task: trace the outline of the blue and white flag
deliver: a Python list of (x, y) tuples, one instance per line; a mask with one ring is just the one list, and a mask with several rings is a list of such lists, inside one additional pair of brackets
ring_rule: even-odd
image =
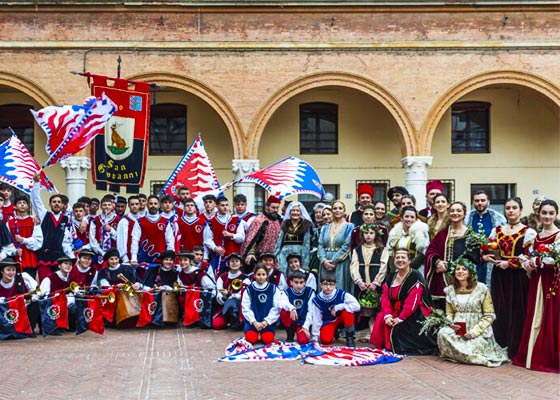
[(270, 194), (281, 199), (294, 194), (310, 194), (319, 198), (323, 197), (325, 193), (317, 173), (310, 164), (294, 156), (290, 156), (254, 173), (246, 175), (234, 182), (239, 183), (245, 181), (254, 182), (266, 189)]
[[(0, 163), (0, 181), (29, 194), (33, 185), (33, 176), (40, 171), (39, 165), (18, 137), (14, 134), (0, 145), (0, 160), (4, 161)], [(57, 190), (43, 171), (40, 172), (40, 181), (42, 188), (50, 191)]]

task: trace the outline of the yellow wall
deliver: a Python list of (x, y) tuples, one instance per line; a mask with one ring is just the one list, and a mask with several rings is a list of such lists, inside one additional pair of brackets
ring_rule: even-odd
[[(294, 97), (281, 106), (268, 123), (260, 143), (259, 152), (260, 166), (264, 167), (287, 156), (294, 155), (308, 162), (316, 169), (323, 184), (340, 184), (340, 196), (345, 202), (349, 210), (353, 210), (355, 199), (355, 186), (357, 180), (390, 180), (391, 185), (404, 184), (404, 174), (400, 162), (401, 157), (399, 140), (401, 136), (397, 125), (390, 113), (378, 102), (366, 94), (352, 89), (337, 87), (329, 87), (307, 91)], [(326, 102), (339, 104), (339, 151), (337, 155), (311, 155), (299, 153), (299, 105), (308, 102)], [(353, 197), (346, 198), (347, 193)]]
[(464, 97), (459, 101), (483, 101), (491, 103), (490, 126), (491, 154), (451, 154), (451, 110), (447, 111), (438, 126), (432, 145), (433, 164), (429, 171), (429, 179), (455, 179), (457, 200), (470, 201), (470, 183), (517, 183), (517, 193), (528, 206), (536, 194), (543, 194), (556, 199), (560, 198), (560, 111), (555, 105), (532, 90), (517, 86), (495, 86), (477, 90)]

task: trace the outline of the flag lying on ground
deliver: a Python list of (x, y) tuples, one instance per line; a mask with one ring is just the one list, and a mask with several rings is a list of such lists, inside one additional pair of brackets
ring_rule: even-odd
[(54, 293), (53, 296), (39, 301), (41, 316), (42, 335), (46, 336), (52, 333), (59, 328), (64, 329), (68, 329), (68, 308), (66, 295), (62, 293)]
[[(404, 357), (384, 350), (367, 348), (356, 348), (329, 346), (322, 346), (312, 343), (305, 345), (300, 345), (296, 343), (275, 342), (268, 345), (251, 349), (250, 346), (245, 345), (242, 341), (236, 340), (226, 350), (227, 354), (218, 361), (231, 362), (266, 361), (273, 361), (302, 360), (302, 363), (317, 365), (360, 366), (391, 363), (399, 361)], [(249, 350), (245, 350), (248, 346)]]
[(151, 323), (158, 326), (163, 326), (162, 292), (160, 291), (156, 294), (152, 291), (143, 291), (142, 294), (141, 310), (138, 321), (136, 327), (142, 327)]
[(18, 296), (14, 299), (6, 302), (0, 303), (0, 341), (9, 338), (22, 338), (32, 333), (32, 332), (25, 304), (24, 296)]
[(187, 290), (185, 294), (184, 317), (183, 323), (185, 327), (193, 324), (199, 322), (204, 326), (209, 328), (212, 326), (211, 319), (211, 313), (212, 295), (211, 291), (200, 290), (194, 289), (196, 290)]
[(174, 170), (165, 184), (162, 189), (162, 193), (170, 195), (177, 201), (179, 201), (179, 189), (184, 186), (190, 188), (191, 198), (206, 192), (220, 188), (216, 174), (205, 149), (199, 134), (189, 148), (184, 156)]
[[(0, 181), (25, 192), (29, 194), (33, 185), (33, 177), (40, 169), (39, 165), (18, 137), (14, 134), (0, 145), (0, 160), (4, 160), (0, 165)], [(40, 177), (40, 183), (43, 188), (49, 191), (57, 190), (47, 177), (44, 171), (41, 170)]]
[(78, 335), (87, 331), (90, 330), (99, 334), (104, 334), (104, 329), (103, 312), (101, 304), (101, 300), (97, 297), (85, 298), (76, 297), (75, 301), (76, 305), (76, 334)]
[(322, 199), (325, 193), (317, 173), (308, 163), (293, 156), (292, 156), (275, 163), (254, 173), (246, 175), (233, 183), (239, 183), (244, 181), (248, 181), (256, 183), (263, 187), (272, 195), (282, 198), (295, 194), (310, 194)]
[(71, 156), (82, 150), (105, 128), (105, 124), (116, 111), (116, 104), (103, 93), (100, 98), (92, 96), (87, 98), (82, 106), (73, 105), (57, 106), (49, 106), (37, 111), (31, 111), (35, 119), (47, 135), (46, 151), (49, 157), (42, 167), (46, 167)]

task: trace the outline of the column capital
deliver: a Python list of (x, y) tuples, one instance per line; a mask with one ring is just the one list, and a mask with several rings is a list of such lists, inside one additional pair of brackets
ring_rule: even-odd
[(259, 159), (232, 159), (232, 170), (235, 175), (235, 179), (239, 179), (245, 175), (255, 172), (259, 169)]
[(401, 159), (401, 164), (406, 168), (415, 168), (420, 167), (424, 168), (432, 165), (433, 157), (429, 156), (408, 156)]
[(65, 159), (60, 162), (61, 167), (65, 169), (91, 169), (91, 161), (89, 157), (70, 157), (66, 159)]

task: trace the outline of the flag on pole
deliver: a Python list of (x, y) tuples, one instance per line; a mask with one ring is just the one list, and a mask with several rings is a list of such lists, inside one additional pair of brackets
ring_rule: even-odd
[(281, 199), (294, 194), (310, 194), (319, 198), (323, 197), (325, 193), (317, 173), (310, 164), (296, 157), (290, 156), (254, 173), (246, 175), (233, 183), (239, 183), (245, 181), (253, 182), (258, 184), (267, 190), (272, 195)]
[(25, 304), (24, 295), (18, 296), (14, 299), (0, 304), (0, 341), (11, 337), (16, 338), (23, 338), (32, 333), (32, 332)]
[(177, 201), (179, 201), (179, 189), (184, 186), (190, 188), (191, 198), (203, 193), (217, 189), (220, 187), (214, 170), (203, 144), (200, 133), (193, 142), (182, 159), (172, 173), (162, 189), (162, 193), (170, 195)]
[[(116, 301), (112, 302), (108, 301), (109, 300), (105, 298), (101, 300), (101, 305), (104, 319), (111, 323), (113, 321), (117, 303)], [(109, 288), (102, 291), (100, 295), (107, 296), (111, 294), (112, 292), (116, 299), (118, 292), (118, 288)]]
[(53, 294), (53, 296), (39, 301), (41, 315), (42, 331), (43, 336), (46, 336), (52, 333), (57, 329), (68, 329), (69, 326), (68, 321), (68, 311), (67, 298), (65, 294), (59, 292)]
[(82, 106), (73, 105), (57, 106), (49, 106), (37, 111), (31, 111), (36, 121), (46, 133), (47, 137), (46, 151), (49, 157), (42, 167), (46, 167), (71, 156), (82, 150), (105, 128), (105, 124), (116, 111), (116, 105), (103, 92), (100, 98), (92, 96), (87, 98)]
[[(0, 159), (5, 161), (0, 164), (0, 181), (25, 192), (29, 194), (33, 185), (33, 177), (40, 169), (39, 165), (27, 149), (21, 140), (13, 133), (11, 137), (5, 141), (0, 146)], [(56, 189), (45, 173), (41, 169), (40, 178), (41, 187), (49, 191), (57, 190)]]

